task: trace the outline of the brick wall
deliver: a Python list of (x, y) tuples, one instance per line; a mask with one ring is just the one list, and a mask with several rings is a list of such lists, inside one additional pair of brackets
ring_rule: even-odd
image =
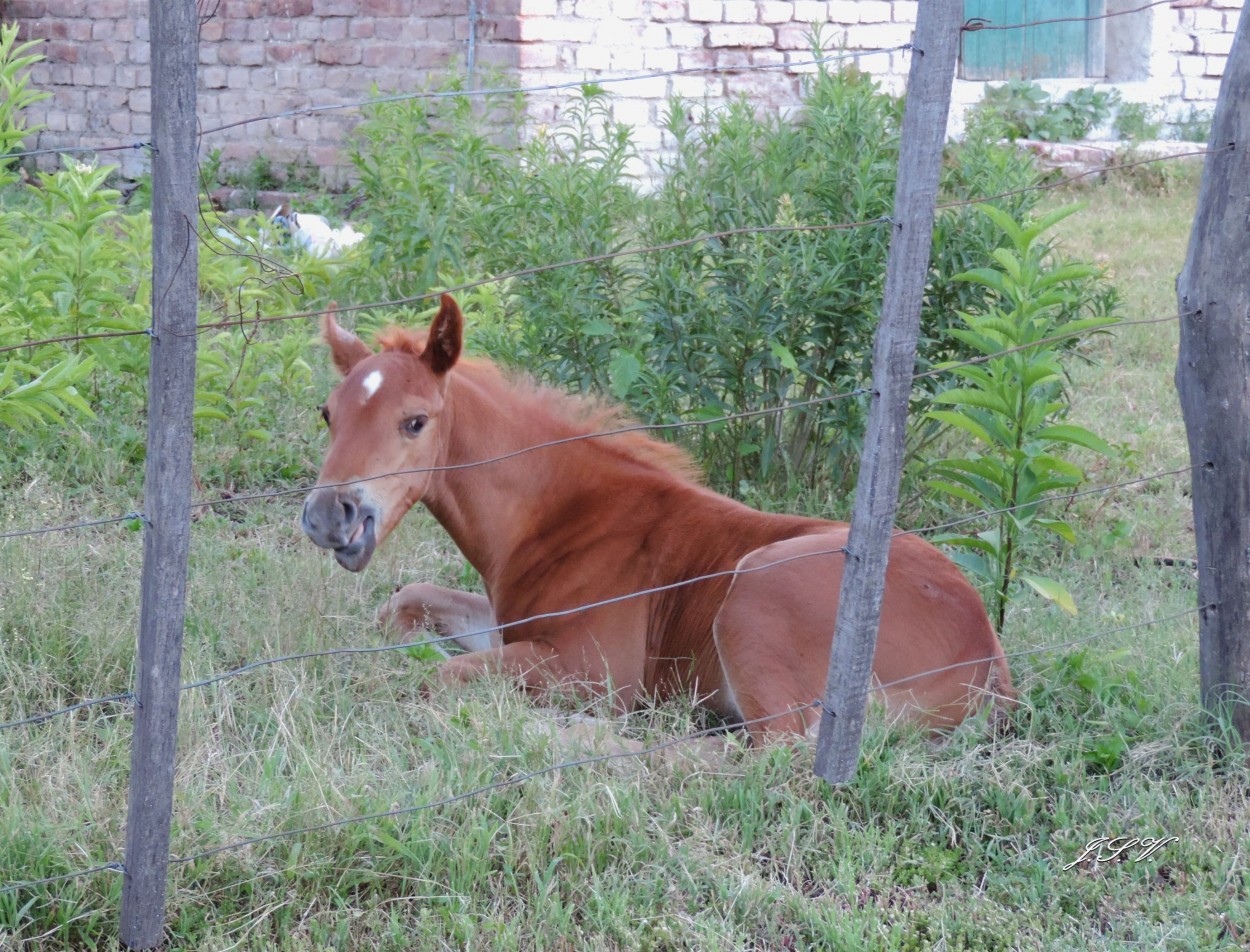
[[(612, 85), (617, 118), (633, 126), (646, 161), (636, 171), (647, 174), (665, 150), (663, 119), (670, 95), (716, 104), (741, 93), (766, 110), (787, 110), (796, 105), (813, 23), (819, 24), (825, 50), (868, 51), (901, 45), (912, 35), (919, 0), (219, 0), (200, 0), (213, 15), (201, 26), (199, 113), (205, 130), (253, 117), (360, 100), (375, 86), (384, 92), (414, 91), (435, 71), (491, 65), (525, 86), (556, 84), (642, 72), (717, 70), (646, 78)], [(33, 110), (30, 121), (46, 125), (31, 148), (129, 144), (149, 137), (151, 101), (146, 0), (6, 0), (6, 16), (18, 19), (24, 38), (43, 38), (45, 61), (33, 70), (33, 82), (53, 97)], [(1211, 109), (1243, 0), (1177, 0), (1150, 10), (1128, 55), (1149, 74), (1125, 98), (1162, 102), (1174, 117), (1190, 105)], [(360, 114), (351, 108), (268, 119), (205, 136), (204, 148), (218, 148), (229, 165), (262, 153), (278, 165), (305, 158), (335, 181), (345, 174), (341, 144)], [(908, 52), (874, 53), (857, 61), (890, 91), (901, 92), (909, 61)], [(537, 121), (548, 121), (568, 92), (531, 93), (527, 109)], [(956, 111), (979, 98), (984, 84), (956, 82)], [(141, 172), (146, 160), (142, 151), (115, 153), (128, 173)], [(1112, 10), (1132, 0), (1109, 0)]]
[[(289, 112), (308, 106), (345, 103), (368, 98), (374, 85), (384, 92), (414, 91), (429, 74), (464, 60), (469, 47), (469, 0), (219, 0), (201, 0), (199, 6), (214, 13), (201, 25), (199, 65), (199, 112), (202, 128), (209, 129), (261, 115)], [(149, 138), (151, 105), (147, 0), (8, 0), (6, 15), (18, 19), (23, 39), (42, 38), (45, 61), (32, 70), (33, 83), (53, 96), (31, 111), (30, 120), (46, 127), (30, 148), (128, 144)], [(205, 136), (203, 149), (220, 148), (224, 162), (237, 165), (261, 152), (279, 166), (296, 159), (306, 160), (337, 178), (343, 138), (360, 116), (356, 109), (265, 120)], [(515, 43), (493, 44), (494, 16), (478, 24), (474, 55), (508, 67), (517, 52)], [(120, 161), (129, 174), (141, 171), (147, 162), (142, 152), (114, 153), (108, 161)], [(516, 3), (482, 0), (501, 10)]]

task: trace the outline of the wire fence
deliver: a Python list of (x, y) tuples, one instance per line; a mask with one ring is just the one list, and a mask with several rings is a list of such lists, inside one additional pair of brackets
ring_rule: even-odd
[[(730, 422), (780, 414), (824, 405), (869, 394), (871, 389), (859, 387), (853, 389), (784, 404), (716, 416), (664, 423), (638, 423), (569, 436), (524, 447), (507, 453), (459, 464), (391, 470), (342, 482), (317, 483), (322, 488), (334, 488), (400, 476), (433, 474), (465, 470), (507, 461), (538, 451), (575, 443), (643, 432), (660, 433), (716, 426)], [(982, 364), (1002, 356), (1071, 339), (1087, 332), (1082, 330), (1055, 334), (990, 354), (957, 361), (944, 362), (940, 367), (914, 374), (913, 382), (938, 377), (960, 368)], [(0, 532), (0, 541), (4, 540), (143, 520), (142, 512), (132, 511), (120, 515), (70, 523)], [(203, 509), (226, 503), (243, 503), (306, 494), (313, 486), (304, 485), (289, 488), (249, 493), (219, 493), (216, 498), (203, 499), (192, 504), (192, 509)], [(1109, 327), (1122, 328), (1175, 322), (1187, 315), (1180, 314), (1161, 317), (1119, 321)], [(968, 517), (968, 522), (997, 512), (986, 512)]]
[[(822, 707), (818, 699), (781, 713), (688, 733), (643, 748), (571, 759), (455, 793), (439, 800), (259, 835), (171, 858), (172, 864), (187, 865), (226, 852), (346, 826), (437, 809), (558, 772), (622, 759), (641, 758), (728, 729), (741, 729)], [(440, 645), (475, 634), (486, 634), (705, 582), (765, 570), (800, 559), (845, 553), (844, 546), (804, 554), (748, 568), (711, 573), (497, 625), (480, 631), (377, 646), (346, 646), (266, 658), (180, 685), (183, 691), (206, 688), (271, 666), (325, 657), (367, 655)], [(459, 466), (402, 470), (373, 477), (427, 473), (488, 465), (576, 441), (605, 438), (638, 431), (663, 432), (717, 424), (764, 415), (784, 413), (866, 395), (869, 389), (861, 387), (779, 406), (746, 410), (714, 418), (620, 427), (543, 443)], [(447, 290), (462, 291), (558, 269), (588, 265), (628, 256), (640, 256), (747, 234), (837, 230), (876, 226), (890, 221), (887, 217), (858, 222), (739, 228), (648, 247), (633, 248), (527, 268), (459, 285)], [(583, 81), (524, 87), (417, 93), (296, 109), (202, 130), (205, 136), (240, 125), (337, 109), (362, 108), (403, 99), (544, 92), (580, 87)], [(743, 72), (812, 66), (877, 54), (912, 50), (911, 43), (883, 50), (859, 51), (784, 63), (750, 66), (692, 68), (595, 79), (597, 85), (697, 72)], [(1216, 606), (1208, 605), (1099, 631), (1062, 644), (1037, 646), (1005, 653), (1009, 659), (1065, 650), (1121, 633), (1183, 619)], [(136, 696), (128, 690), (1, 723), (0, 730), (32, 727), (97, 706), (132, 704)], [(0, 533), (0, 541), (143, 520), (141, 511), (116, 516)], [(36, 889), (105, 872), (126, 872), (122, 862), (110, 862), (44, 878), (0, 885), (0, 894)], [(1191, 468), (1183, 466), (1150, 475), (1048, 497), (1028, 505), (1058, 503), (1186, 473)], [(150, 329), (69, 335), (0, 347), (0, 353), (56, 344), (151, 334)], [(198, 324), (197, 332), (313, 318), (322, 314), (320, 310)], [(1014, 508), (984, 510), (945, 524), (911, 531), (922, 536), (1013, 511)], [(434, 293), (340, 308), (344, 312), (417, 304), (436, 297)], [(77, 149), (34, 150), (15, 154), (20, 157), (57, 153), (150, 148), (150, 142)], [(305, 493), (308, 486), (229, 496), (231, 504)], [(922, 672), (874, 687), (877, 692), (954, 668), (995, 660), (984, 658)], [(1231, 144), (1218, 150), (1196, 150), (1186, 154), (1138, 160), (1106, 170), (1112, 173), (1140, 165), (1202, 155), (1233, 148)], [(949, 208), (1006, 198), (1021, 191), (1049, 189), (1064, 183), (1048, 183), (1021, 190), (939, 205)], [(983, 356), (916, 374), (913, 380), (931, 379), (958, 367), (993, 359)], [(1098, 19), (1135, 13), (1172, 0), (1158, 0), (1143, 6), (1078, 20)], [(1015, 29), (1033, 24), (996, 25), (967, 21), (964, 30)], [(1120, 322), (1119, 327), (1172, 322), (1186, 315)], [(1051, 343), (1071, 335), (1058, 335), (1014, 350)], [(197, 509), (221, 504), (223, 499), (195, 502)]]
[[(764, 234), (811, 233), (848, 230), (890, 223), (888, 216), (854, 222), (748, 226), (707, 233), (656, 245), (632, 247), (510, 271), (415, 295), (334, 307), (337, 314), (347, 314), (433, 302), (444, 293), (459, 293), (494, 284), (500, 284), (562, 269), (587, 266), (625, 258), (659, 253), (740, 236)], [(1233, 143), (1213, 149), (1202, 149), (1139, 159), (1102, 169), (1093, 169), (1057, 180), (974, 198), (938, 203), (937, 210), (945, 210), (995, 202), (1032, 192), (1043, 192), (1066, 187), (1083, 178), (1108, 174), (1119, 174), (1138, 167), (1224, 153), (1233, 149)], [(323, 308), (279, 314), (234, 318), (197, 324), (196, 333), (230, 329), (248, 330), (266, 324), (318, 319), (327, 311)], [(150, 336), (150, 328), (56, 336), (0, 346), (0, 354), (50, 345), (83, 341)], [(219, 252), (233, 256), (252, 257), (236, 248)]]
[[(663, 585), (646, 588), (556, 611), (542, 613), (457, 634), (377, 646), (346, 646), (294, 653), (256, 660), (182, 685), (182, 691), (211, 686), (274, 665), (334, 656), (368, 655), (439, 646), (524, 626), (535, 622), (578, 614), (626, 601), (671, 591), (704, 582), (752, 574), (804, 559), (846, 553), (844, 546), (809, 552), (760, 564), (746, 569), (738, 568), (704, 574)], [(897, 535), (930, 535), (1026, 508), (1033, 509), (1053, 503), (1062, 503), (1188, 473), (1192, 467), (1184, 466), (1106, 485), (1047, 496), (1023, 505), (984, 510), (944, 523), (916, 529), (896, 530)], [(133, 692), (120, 692), (5, 722), (0, 722), (0, 731), (25, 726), (36, 726), (53, 719), (95, 706), (134, 702)], [(928, 671), (915, 676), (923, 677), (938, 671)]]

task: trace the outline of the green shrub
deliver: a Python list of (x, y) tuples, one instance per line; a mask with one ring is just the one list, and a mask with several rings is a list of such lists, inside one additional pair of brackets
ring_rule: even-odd
[(24, 112), (28, 107), (51, 95), (31, 89), (29, 82), (29, 68), (45, 57), (35, 52), (41, 40), (17, 44), (18, 25), (0, 23), (0, 90), (4, 91), (0, 99), (0, 186), (6, 185), (6, 177), (11, 175), (9, 170), (14, 160), (7, 155), (16, 150), (25, 138), (38, 130), (35, 126), (27, 128)]
[[(600, 389), (625, 400), (642, 419), (659, 422), (717, 417), (857, 389), (867, 378), (888, 249), (901, 105), (860, 72), (851, 70), (814, 75), (795, 120), (759, 115), (745, 98), (716, 111), (675, 100), (668, 109), (674, 152), (653, 191), (641, 192), (628, 173), (636, 157), (629, 128), (613, 120), (610, 97), (594, 85), (581, 88), (552, 124), (534, 130), (526, 145), (510, 150), (490, 137), (487, 117), (510, 103), (474, 107), (463, 97), (379, 105), (359, 129), (353, 156), (366, 194), (360, 211), (377, 241), (351, 278), (358, 294), (414, 295), (472, 277), (712, 236), (665, 250), (532, 274), (501, 285), (484, 318), (474, 315), (476, 342), (498, 358), (572, 389)], [(717, 486), (734, 492), (848, 485), (857, 458), (865, 404), (848, 398), (800, 411), (716, 424), (689, 436)], [(924, 319), (924, 365), (966, 351), (943, 333), (955, 309), (983, 301), (984, 290), (952, 282), (951, 276), (983, 262), (1002, 237), (964, 206), (942, 214)], [(1036, 175), (1028, 159), (990, 144), (971, 141), (951, 150), (943, 180), (945, 196), (956, 201), (1001, 190), (1003, 207), (1017, 217), (1033, 207)], [(791, 230), (725, 235), (727, 231), (762, 227)], [(870, 223), (849, 229), (799, 230), (855, 222)]]
[[(15, 430), (40, 423), (54, 423), (73, 413), (90, 414), (90, 408), (78, 393), (77, 385), (83, 382), (91, 371), (91, 361), (68, 356), (55, 361), (31, 361), (8, 355), (0, 369), (0, 424)], [(20, 146), (26, 136), (37, 130), (27, 127), (23, 113), (26, 108), (49, 95), (30, 89), (28, 69), (44, 57), (29, 51), (37, 47), (38, 41), (17, 44), (18, 26), (0, 23), (0, 145), (0, 189), (16, 180), (10, 170), (14, 160), (7, 155)], [(28, 274), (33, 270), (34, 249), (22, 249), (12, 231), (12, 212), (0, 209), (0, 269), (11, 278), (9, 282), (0, 281), (0, 288), (16, 286), (17, 298), (0, 299), (0, 329), (6, 313), (19, 311), (24, 303), (20, 296)], [(0, 334), (0, 344), (21, 342), (12, 334)]]
[(342, 285), (358, 300), (394, 299), (422, 294), (434, 288), (444, 270), (463, 270), (465, 252), (464, 213), (488, 195), (507, 163), (508, 152), (492, 138), (494, 128), (519, 128), (519, 101), (503, 96), (476, 97), (451, 95), (464, 89), (460, 77), (449, 77), (434, 90), (439, 99), (400, 99), (368, 108), (348, 143), (350, 159), (357, 172), (363, 199), (356, 216), (371, 235), (366, 252), (349, 270)]
[(1162, 110), (1158, 106), (1145, 103), (1126, 102), (1119, 105), (1114, 124), (1114, 131), (1119, 138), (1134, 141), (1154, 140), (1161, 137), (1163, 128)]
[(1047, 141), (1069, 141), (1083, 138), (1112, 117), (1120, 98), (1117, 90), (1098, 90), (1093, 87), (1084, 87), (1070, 92), (1057, 102), (1036, 83), (1026, 80), (1011, 80), (996, 88), (987, 84), (982, 100), (969, 111), (968, 124), (970, 137), (1011, 140), (1026, 138)]

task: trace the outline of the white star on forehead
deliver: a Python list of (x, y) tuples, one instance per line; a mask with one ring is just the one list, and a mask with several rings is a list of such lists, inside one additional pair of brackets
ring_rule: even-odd
[(383, 378), (381, 372), (377, 370), (373, 370), (362, 380), (362, 385), (365, 392), (365, 399), (367, 400), (375, 394), (383, 382)]

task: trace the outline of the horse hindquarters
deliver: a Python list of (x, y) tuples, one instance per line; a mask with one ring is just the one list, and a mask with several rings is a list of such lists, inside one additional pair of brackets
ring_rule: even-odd
[[(805, 732), (817, 723), (817, 709), (787, 713), (823, 697), (827, 676), (848, 532), (845, 526), (831, 526), (828, 531), (788, 539), (756, 549), (739, 562), (737, 575), (715, 620), (714, 633), (728, 691), (742, 719), (770, 718), (749, 728), (756, 740), (771, 732)], [(977, 593), (950, 560), (932, 546), (914, 536), (896, 536), (892, 544), (873, 673), (891, 716), (912, 720), (933, 728), (953, 727), (980, 706), (988, 690), (1009, 701), (1013, 695), (1001, 647)]]

